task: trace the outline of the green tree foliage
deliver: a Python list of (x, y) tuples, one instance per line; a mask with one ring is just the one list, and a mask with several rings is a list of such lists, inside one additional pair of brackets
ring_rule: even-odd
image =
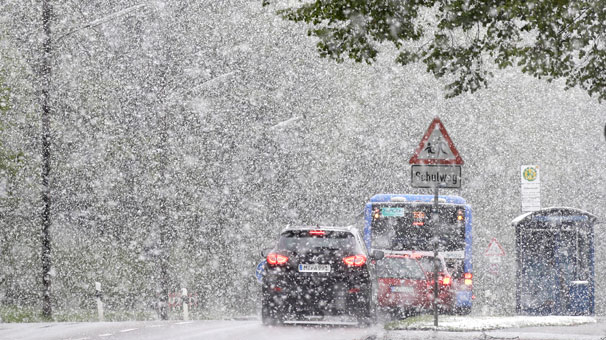
[[(4, 146), (4, 141), (0, 138), (0, 178), (4, 177), (5, 179), (7, 174), (13, 174), (20, 159), (22, 153), (9, 150)], [(6, 128), (6, 118), (10, 108), (10, 90), (8, 86), (6, 86), (3, 80), (2, 74), (0, 72), (0, 134)]]
[[(515, 66), (532, 76), (550, 81), (560, 78), (565, 79), (567, 88), (578, 86), (601, 100), (606, 99), (606, 52), (605, 43), (606, 21), (606, 2), (591, 0), (568, 1), (564, 0), (409, 0), (315, 0), (302, 2), (299, 6), (280, 9), (278, 13), (285, 19), (309, 24), (308, 34), (319, 38), (317, 45), (320, 55), (341, 62), (348, 58), (360, 62), (373, 63), (385, 43), (391, 43), (399, 51), (395, 61), (403, 65), (420, 60), (435, 77), (447, 79), (447, 98), (467, 92), (473, 92), (488, 85), (488, 79), (492, 76), (491, 65), (496, 64), (500, 69)], [(272, 1), (264, 0), (262, 4), (267, 5)]]

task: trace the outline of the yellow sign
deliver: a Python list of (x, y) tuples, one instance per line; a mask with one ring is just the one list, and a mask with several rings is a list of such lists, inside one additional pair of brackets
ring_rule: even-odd
[(523, 170), (523, 176), (525, 180), (531, 182), (537, 179), (537, 169), (534, 167), (528, 167)]

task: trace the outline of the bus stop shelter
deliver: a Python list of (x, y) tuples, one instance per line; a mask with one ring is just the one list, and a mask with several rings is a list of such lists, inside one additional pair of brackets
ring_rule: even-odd
[(516, 259), (517, 263), (516, 298), (516, 312), (525, 315), (594, 315), (595, 278), (594, 265), (594, 226), (597, 220), (596, 216), (578, 209), (560, 207), (562, 208), (547, 208), (521, 215), (512, 221), (516, 236)]

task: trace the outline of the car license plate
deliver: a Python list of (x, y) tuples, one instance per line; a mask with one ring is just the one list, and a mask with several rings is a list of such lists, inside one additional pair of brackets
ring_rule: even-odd
[(299, 272), (330, 272), (332, 267), (328, 264), (299, 264)]
[(391, 289), (392, 292), (409, 294), (413, 294), (414, 292), (414, 288), (409, 286), (392, 286)]

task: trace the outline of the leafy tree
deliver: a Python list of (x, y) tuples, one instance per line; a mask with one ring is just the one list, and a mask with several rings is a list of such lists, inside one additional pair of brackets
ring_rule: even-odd
[[(22, 156), (22, 153), (13, 151), (6, 148), (3, 140), (0, 140), (0, 180), (5, 179), (7, 175), (11, 175), (17, 170), (17, 166)], [(10, 108), (10, 88), (6, 86), (1, 73), (0, 74), (0, 133), (6, 128), (6, 117)]]
[[(565, 79), (566, 88), (578, 86), (601, 100), (606, 99), (606, 2), (591, 0), (569, 1), (565, 0), (410, 0), (314, 0), (305, 2), (298, 6), (279, 9), (278, 13), (285, 19), (309, 24), (308, 34), (319, 38), (317, 45), (320, 55), (341, 62), (348, 58), (360, 62), (373, 63), (379, 53), (388, 50), (381, 44), (390, 43), (398, 50), (396, 62), (404, 65), (419, 61), (437, 78), (444, 78), (448, 81), (446, 97), (453, 97), (467, 91), (472, 92), (487, 86), (492, 73), (490, 65), (495, 64), (501, 69), (516, 66), (532, 76), (550, 81), (560, 78)], [(272, 0), (263, 0), (265, 6)]]

